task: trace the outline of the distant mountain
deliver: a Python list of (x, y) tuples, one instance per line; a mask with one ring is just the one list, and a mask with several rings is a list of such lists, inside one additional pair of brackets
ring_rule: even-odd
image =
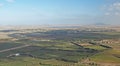
[(94, 23), (96, 24), (92, 24), (94, 25), (101, 26), (105, 26), (109, 24), (101, 23)]

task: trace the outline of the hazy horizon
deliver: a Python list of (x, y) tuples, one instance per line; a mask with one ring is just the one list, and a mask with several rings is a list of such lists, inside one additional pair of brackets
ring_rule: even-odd
[(44, 25), (51, 24), (49, 25), (64, 24), (78, 24), (83, 25), (100, 24), (116, 25), (120, 25), (120, 0), (0, 0), (0, 25)]

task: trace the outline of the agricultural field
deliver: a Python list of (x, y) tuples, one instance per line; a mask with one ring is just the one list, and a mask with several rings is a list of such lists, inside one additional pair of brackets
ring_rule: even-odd
[[(96, 27), (95, 29), (91, 28), (87, 29), (81, 28), (72, 29), (72, 28), (67, 29), (53, 28), (46, 29), (38, 28), (33, 29), (28, 28), (30, 29), (23, 29), (1, 30), (0, 33), (3, 37), (0, 40), (0, 66), (42, 66), (120, 66), (120, 35), (119, 31), (109, 29), (105, 29), (105, 30), (101, 28), (97, 29)], [(4, 36), (7, 36), (7, 37), (4, 38)], [(4, 32), (4, 35), (3, 34)]]

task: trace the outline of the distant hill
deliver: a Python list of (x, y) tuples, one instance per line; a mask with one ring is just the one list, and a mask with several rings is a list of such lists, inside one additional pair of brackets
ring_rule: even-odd
[(92, 25), (103, 26), (107, 26), (109, 24), (101, 23), (96, 23)]

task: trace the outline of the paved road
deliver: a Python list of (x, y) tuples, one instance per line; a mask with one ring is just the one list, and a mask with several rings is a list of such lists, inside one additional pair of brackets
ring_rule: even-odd
[(15, 47), (7, 49), (1, 50), (0, 49), (0, 53), (9, 51), (18, 49), (30, 46), (32, 45), (23, 45), (21, 46)]

